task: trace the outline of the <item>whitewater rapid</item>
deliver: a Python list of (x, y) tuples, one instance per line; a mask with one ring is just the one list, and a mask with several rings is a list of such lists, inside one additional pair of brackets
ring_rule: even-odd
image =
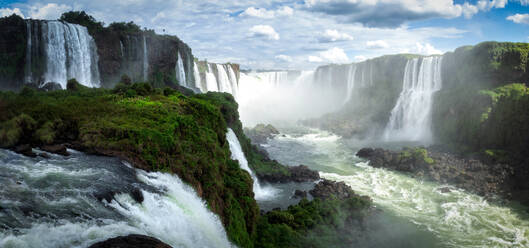
[[(342, 181), (352, 187), (358, 194), (371, 196), (375, 205), (391, 215), (411, 221), (418, 228), (434, 234), (440, 241), (432, 241), (427, 247), (529, 247), (529, 215), (517, 206), (513, 204), (503, 205), (492, 203), (481, 197), (450, 186), (419, 180), (403, 174), (380, 168), (372, 168), (368, 163), (354, 156), (359, 147), (352, 146), (335, 135), (313, 129), (296, 128), (282, 130), (288, 135), (277, 137), (269, 143), (267, 150), (272, 158), (289, 165), (305, 164), (312, 168), (320, 171), (320, 176), (330, 180)], [(439, 189), (449, 187), (451, 192), (444, 193)]]
[[(115, 158), (92, 156), (73, 151), (71, 156), (67, 157), (52, 154), (50, 159), (30, 158), (4, 150), (0, 150), (0, 215), (0, 247), (7, 248), (14, 247), (48, 247), (52, 248), (71, 247), (86, 247), (94, 243), (118, 236), (133, 234), (142, 234), (155, 237), (174, 247), (231, 247), (219, 218), (208, 209), (204, 201), (199, 198), (193, 189), (185, 184), (176, 176), (164, 173), (151, 173), (134, 169)], [(139, 189), (145, 198), (140, 205), (126, 192), (133, 188)], [(125, 192), (116, 195), (111, 202), (97, 200), (96, 196), (106, 192)]]

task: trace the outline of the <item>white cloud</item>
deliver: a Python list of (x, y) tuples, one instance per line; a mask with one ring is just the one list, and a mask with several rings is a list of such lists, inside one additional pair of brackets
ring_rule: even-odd
[(330, 49), (319, 53), (319, 57), (323, 60), (333, 63), (345, 63), (349, 61), (349, 59), (344, 50), (340, 48), (334, 47)]
[(0, 17), (10, 16), (14, 14), (15, 14), (23, 18), (25, 18), (25, 16), (24, 16), (19, 8), (9, 9), (11, 8), (0, 8)]
[(314, 63), (319, 63), (323, 62), (323, 59), (317, 56), (309, 56), (308, 59), (309, 62)]
[(442, 54), (443, 52), (439, 50), (434, 48), (430, 43), (425, 43), (423, 44), (418, 42), (410, 49), (405, 49), (402, 51), (400, 52), (405, 53), (410, 53), (414, 54), (427, 55)]
[(241, 13), (241, 16), (256, 17), (256, 18), (271, 19), (276, 17), (277, 16), (292, 16), (294, 11), (293, 9), (287, 6), (284, 6), (276, 11), (272, 10), (268, 10), (265, 8), (259, 8), (251, 7), (247, 8), (244, 12)]
[(55, 3), (48, 3), (50, 4), (42, 5), (35, 5), (30, 8), (30, 17), (34, 19), (46, 19), (50, 20), (54, 19), (58, 19), (62, 13), (72, 10), (70, 6), (63, 4), (60, 5)]
[(280, 54), (282, 55), (279, 55), (275, 56), (276, 59), (284, 62), (292, 62), (293, 60), (290, 56), (284, 55)]
[(389, 44), (383, 40), (377, 40), (375, 41), (367, 41), (366, 43), (366, 47), (369, 49), (380, 49), (389, 48)]
[(355, 56), (354, 59), (355, 62), (361, 62), (366, 60), (367, 58), (365, 56), (359, 55), (357, 56)]
[[(466, 1), (462, 4), (458, 4), (453, 0), (306, 0), (304, 6), (307, 10), (321, 13), (338, 18), (342, 22), (362, 23), (363, 25), (371, 27), (397, 27), (409, 21), (429, 19), (432, 18), (455, 18), (463, 15), (468, 18), (480, 11), (488, 11), (494, 8), (504, 8), (509, 0), (479, 0), (474, 6)], [(529, 0), (519, 0), (524, 2)]]
[(249, 32), (250, 37), (265, 37), (270, 40), (279, 40), (280, 38), (279, 34), (276, 32), (274, 28), (268, 25), (256, 25), (249, 29), (250, 34)]
[(515, 22), (513, 23), (525, 24), (529, 24), (529, 14), (517, 14), (509, 16), (505, 19)]
[(328, 29), (324, 32), (319, 34), (318, 41), (324, 43), (328, 42), (345, 41), (349, 41), (353, 40), (353, 37), (351, 35), (344, 33), (340, 33), (339, 31), (335, 30)]

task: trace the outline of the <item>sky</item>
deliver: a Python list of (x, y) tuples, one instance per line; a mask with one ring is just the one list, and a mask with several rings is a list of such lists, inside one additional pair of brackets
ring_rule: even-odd
[(162, 34), (176, 35), (191, 47), (196, 58), (221, 63), (229, 62), (238, 63), (245, 69), (296, 69), (309, 70), (324, 64), (357, 62), (387, 54), (412, 53), (428, 55), (445, 53), (465, 45), (473, 45), (485, 41), (529, 42), (529, 0), (275, 0), (271, 1), (255, 0), (50, 0), (0, 0), (0, 17), (15, 13), (26, 18), (51, 20), (60, 17), (61, 13), (72, 10), (83, 10), (106, 24), (119, 21), (131, 21)]

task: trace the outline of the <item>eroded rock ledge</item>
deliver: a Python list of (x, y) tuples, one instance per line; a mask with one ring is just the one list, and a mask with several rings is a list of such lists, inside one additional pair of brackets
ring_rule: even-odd
[(386, 168), (398, 171), (409, 173), (417, 177), (442, 183), (451, 184), (486, 197), (496, 195), (500, 195), (510, 198), (510, 186), (509, 179), (513, 174), (513, 169), (509, 166), (505, 164), (486, 164), (476, 159), (466, 158), (461, 158), (451, 154), (430, 149), (420, 148), (405, 148), (401, 151), (391, 151), (378, 148), (362, 148), (357, 154), (359, 157), (370, 160), (370, 165), (379, 168)]
[(118, 237), (109, 239), (105, 241), (99, 242), (89, 247), (90, 248), (172, 248), (158, 239), (147, 236), (141, 235), (132, 234), (134, 235), (122, 236)]

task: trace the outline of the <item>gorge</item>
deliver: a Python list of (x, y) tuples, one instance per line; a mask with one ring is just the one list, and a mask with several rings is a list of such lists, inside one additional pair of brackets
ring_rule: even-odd
[[(0, 189), (0, 247), (87, 247), (117, 238), (126, 240), (133, 234), (148, 236), (173, 247), (529, 247), (528, 159), (529, 135), (527, 105), (529, 101), (529, 43), (487, 42), (459, 48), (441, 55), (396, 54), (373, 58), (358, 63), (322, 65), (312, 71), (290, 70), (250, 71), (232, 63), (214, 63), (194, 57), (191, 48), (176, 36), (160, 35), (131, 23), (112, 23), (105, 26), (83, 12), (67, 12), (57, 21), (23, 19), (15, 15), (0, 19), (0, 90), (0, 133), (0, 183), (5, 186)], [(262, 134), (257, 140), (250, 132)]]

